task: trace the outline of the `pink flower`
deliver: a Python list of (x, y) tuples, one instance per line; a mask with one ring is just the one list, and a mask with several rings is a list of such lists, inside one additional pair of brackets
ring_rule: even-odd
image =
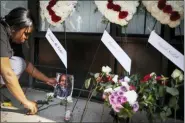
[(161, 76), (157, 76), (156, 79), (157, 81), (161, 80), (162, 77)]
[(115, 91), (111, 94), (114, 96), (118, 96), (118, 92), (116, 91)]
[(116, 104), (115, 100), (115, 96), (111, 95), (109, 95), (109, 101), (111, 105), (112, 105)]
[(138, 111), (139, 107), (139, 105), (137, 101), (136, 103), (135, 103), (132, 105), (133, 109), (134, 112)]
[(120, 110), (124, 107), (120, 104), (115, 104), (117, 105), (112, 105), (112, 109), (113, 108), (115, 112), (120, 112)]
[(123, 91), (119, 91), (117, 92), (119, 96), (123, 96), (124, 92)]
[(120, 96), (119, 95), (116, 99), (116, 103), (119, 104), (123, 103), (122, 102), (122, 97)]
[(124, 96), (122, 96), (121, 99), (121, 104), (125, 103), (126, 101), (127, 103), (127, 98)]
[(136, 87), (132, 85), (131, 84), (129, 90), (136, 90)]
[(107, 97), (106, 93), (105, 95), (104, 93), (102, 96), (103, 99), (106, 99)]
[(121, 86), (121, 90), (125, 92), (127, 91), (127, 88), (125, 86)]

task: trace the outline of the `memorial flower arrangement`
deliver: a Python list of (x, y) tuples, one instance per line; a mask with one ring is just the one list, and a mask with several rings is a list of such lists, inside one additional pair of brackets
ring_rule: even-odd
[(63, 1), (55, 0), (51, 0), (49, 1), (40, 1), (41, 17), (43, 19), (47, 18), (46, 19), (51, 25), (55, 26), (62, 23), (68, 16), (70, 16), (75, 9), (75, 7), (77, 3), (77, 1), (76, 0), (70, 1)]
[(135, 13), (136, 13), (138, 5), (139, 5), (139, 2), (137, 1), (117, 1), (109, 0), (107, 1), (95, 1), (95, 3), (98, 9), (110, 22), (118, 24), (122, 26), (127, 25), (128, 23), (132, 18)]
[[(163, 75), (156, 75), (156, 73), (152, 73), (145, 76), (144, 77), (144, 78), (140, 80), (140, 83), (138, 83), (134, 86), (137, 86), (137, 90), (136, 91), (138, 94), (138, 100), (141, 112), (143, 110), (147, 112), (147, 116), (150, 121), (154, 121), (156, 119), (160, 119), (164, 121), (172, 114), (172, 110), (176, 111), (178, 108), (178, 104), (177, 106), (179, 93), (178, 88), (181, 84), (182, 86), (183, 77), (184, 79), (183, 74), (180, 70), (176, 69), (177, 70), (174, 70), (171, 76), (171, 78), (164, 77)], [(168, 100), (165, 99), (168, 94)], [(166, 100), (169, 103), (165, 103)]]
[(149, 1), (145, 1), (143, 0), (142, 2), (143, 4), (146, 8), (151, 14), (154, 17), (162, 24), (166, 24), (170, 26), (172, 28), (177, 27), (180, 23), (183, 18), (184, 14), (184, 1), (171, 1), (163, 0)]
[(122, 76), (122, 78), (117, 75), (111, 74), (111, 68), (107, 66), (103, 66), (102, 69), (103, 70), (99, 73), (93, 74), (91, 72), (91, 77), (86, 80), (85, 85), (86, 88), (90, 88), (91, 83), (94, 88), (94, 91), (92, 92), (99, 92), (103, 93), (102, 99), (103, 98), (106, 105), (107, 103), (107, 106), (111, 107), (118, 116), (118, 117), (123, 118), (127, 118), (132, 117), (133, 114), (138, 111), (139, 107), (139, 105), (137, 101), (138, 95), (135, 90), (136, 90), (135, 86), (129, 84), (130, 80), (131, 79), (126, 76), (123, 78)]
[[(93, 89), (93, 94), (95, 97), (97, 93), (101, 94), (105, 104), (111, 108), (116, 114), (119, 118), (123, 118), (125, 119), (130, 118), (138, 111), (145, 111), (150, 122), (156, 119), (166, 120), (166, 118), (172, 114), (172, 110), (177, 110), (178, 108), (178, 98), (179, 94), (178, 87), (184, 84), (182, 83), (184, 76), (182, 72), (181, 71), (177, 69), (173, 71), (172, 75), (168, 78), (162, 75), (158, 75), (154, 72), (144, 76), (143, 78), (138, 74), (134, 74), (121, 77), (117, 75), (111, 73), (111, 68), (107, 66), (103, 66), (101, 72), (99, 73), (94, 73), (96, 74), (91, 73), (89, 78), (85, 81), (85, 85), (86, 89), (90, 88), (91, 86)], [(169, 99), (166, 104), (165, 102), (165, 98), (168, 94)]]

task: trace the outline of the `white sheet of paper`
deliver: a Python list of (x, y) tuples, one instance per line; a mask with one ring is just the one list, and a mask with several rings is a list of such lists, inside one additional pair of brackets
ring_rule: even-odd
[(183, 55), (168, 43), (163, 39), (154, 32), (156, 31), (152, 31), (149, 38), (148, 42), (151, 44), (159, 51), (171, 61), (176, 65), (182, 70), (184, 71), (184, 55)]
[(49, 28), (48, 28), (47, 32), (45, 37), (46, 37), (49, 42), (54, 49), (57, 54), (62, 61), (66, 68), (67, 68), (67, 53), (63, 46), (61, 45), (59, 41), (52, 32)]
[(106, 30), (105, 30), (101, 39), (101, 40), (109, 50), (119, 62), (123, 67), (123, 69), (124, 67), (126, 71), (130, 74), (131, 68), (131, 59), (129, 57), (116, 42), (109, 34)]

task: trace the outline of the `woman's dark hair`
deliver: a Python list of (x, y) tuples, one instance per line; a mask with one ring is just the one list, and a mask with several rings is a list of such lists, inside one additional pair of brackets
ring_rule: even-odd
[(33, 26), (33, 19), (29, 11), (29, 10), (26, 9), (22, 7), (18, 7), (14, 9), (9, 12), (9, 14), (8, 14), (3, 18), (1, 18), (0, 23), (4, 25), (8, 32), (9, 34), (11, 29), (17, 30), (27, 27), (29, 27)]

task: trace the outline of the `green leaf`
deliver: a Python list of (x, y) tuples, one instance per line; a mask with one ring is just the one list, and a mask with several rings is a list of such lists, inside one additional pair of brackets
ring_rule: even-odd
[(96, 96), (98, 92), (97, 92), (95, 88), (92, 93), (92, 96)]
[(133, 115), (130, 111), (125, 108), (122, 108), (118, 114), (118, 117), (126, 119), (127, 118), (132, 116)]
[(174, 96), (175, 96), (179, 95), (179, 91), (175, 88), (173, 88), (167, 87), (166, 90), (167, 92)]
[(167, 117), (171, 115), (172, 113), (170, 108), (167, 108), (166, 113), (166, 115)]
[(164, 97), (165, 90), (164, 86), (159, 86), (159, 97)]
[(88, 89), (90, 85), (91, 79), (92, 78), (90, 78), (86, 80), (85, 83), (85, 88)]
[(165, 112), (163, 110), (161, 113), (160, 111), (160, 116), (163, 121), (165, 121), (167, 117), (166, 116)]
[(176, 101), (176, 97), (173, 96), (172, 98), (171, 96), (168, 106), (171, 108), (175, 107), (177, 99)]

